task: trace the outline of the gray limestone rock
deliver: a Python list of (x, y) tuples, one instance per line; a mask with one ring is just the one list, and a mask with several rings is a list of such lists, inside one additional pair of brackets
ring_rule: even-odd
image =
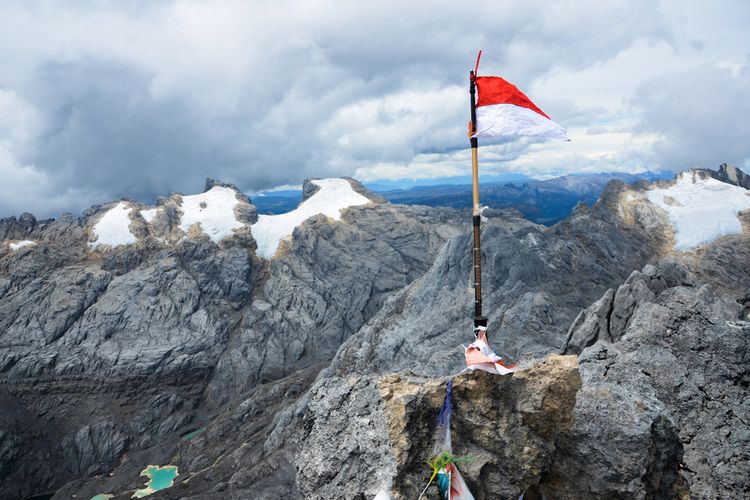
[(305, 201), (311, 197), (320, 190), (320, 187), (315, 184), (311, 181), (316, 179), (305, 179), (303, 183), (303, 190), (301, 203)]
[(627, 329), (630, 319), (637, 305), (641, 303), (653, 300), (654, 295), (647, 285), (648, 278), (638, 271), (634, 271), (629, 277), (625, 283), (618, 288), (614, 296), (609, 324), (609, 339), (615, 341), (619, 339)]
[[(750, 288), (745, 293), (743, 298), (739, 301), (743, 308), (740, 314), (740, 319), (747, 321), (750, 321)], [(0, 290), (3, 288), (0, 284)]]
[(109, 469), (127, 448), (128, 440), (127, 436), (118, 430), (111, 421), (103, 421), (84, 426), (73, 435), (67, 437), (62, 444), (66, 458), (66, 465), (73, 476), (88, 476)]
[[(659, 247), (648, 230), (638, 227), (622, 227), (623, 222), (611, 206), (618, 197), (615, 185), (600, 202), (589, 210), (549, 229), (542, 229), (531, 223), (519, 228), (516, 220), (488, 218), (482, 233), (484, 310), (489, 318), (489, 340), (499, 353), (514, 358), (532, 358), (563, 349), (571, 323), (584, 305), (591, 304), (610, 288), (623, 282), (635, 268), (641, 268)], [(332, 365), (344, 372), (360, 371), (380, 373), (408, 368), (425, 375), (444, 375), (461, 370), (461, 344), (470, 342), (472, 310), (472, 239), (467, 233), (453, 237), (439, 252), (432, 267), (418, 280), (391, 299), (357, 335), (343, 345)], [(621, 307), (623, 316), (629, 307), (622, 296)], [(639, 284), (638, 291), (649, 292)]]
[[(353, 182), (374, 203), (344, 210), (339, 222), (316, 216), (301, 224), (274, 260), (259, 259), (248, 227), (217, 245), (200, 233), (187, 238), (179, 228), (180, 195), (162, 200), (151, 224), (136, 219), (139, 242), (105, 251), (88, 251), (88, 231), (99, 206), (80, 218), (67, 215), (55, 221), (33, 221), (31, 217), (0, 221), (0, 236), (35, 240), (38, 245), (16, 252), (0, 244), (0, 498), (22, 497), (59, 488), (55, 498), (85, 497), (108, 491), (124, 494), (143, 483), (137, 474), (149, 463), (180, 465), (176, 486), (159, 494), (165, 498), (368, 498), (384, 487), (400, 498), (412, 498), (424, 484), (435, 413), (442, 401), (444, 377), (463, 369), (462, 345), (471, 341), (472, 246), (468, 213), (455, 210), (387, 205)], [(580, 369), (570, 370), (546, 362), (507, 378), (463, 376), (456, 390), (455, 446), (458, 453), (474, 453), (478, 460), (461, 468), (476, 498), (517, 498), (522, 493), (553, 498), (727, 498), (747, 493), (747, 359), (750, 240), (747, 234), (728, 236), (689, 254), (670, 254), (665, 222), (644, 203), (624, 207), (625, 186), (611, 182), (598, 202), (550, 228), (530, 223), (511, 210), (484, 213), (482, 238), (484, 309), (490, 320), (490, 341), (500, 354), (522, 359), (524, 368), (551, 351), (580, 353)], [(241, 221), (255, 220), (248, 199)]]
[(379, 490), (390, 484), (396, 472), (396, 465), (393, 459), (389, 460), (391, 453), (387, 423), (377, 381), (368, 378), (344, 380), (336, 378), (327, 378), (313, 389), (302, 424), (309, 431), (295, 459), (297, 485), (303, 497), (310, 499), (338, 499), (353, 498), (363, 494), (368, 498), (373, 498)]
[(294, 230), (291, 248), (282, 256), (269, 262), (269, 276), (262, 289), (258, 291), (249, 307), (243, 310), (239, 329), (218, 363), (209, 387), (209, 398), (218, 402), (261, 382), (283, 377), (296, 370), (333, 357), (340, 345), (380, 310), (387, 298), (400, 290), (426, 270), (432, 258), (446, 239), (459, 231), (455, 211), (406, 207), (398, 209), (390, 206), (377, 205), (351, 208), (344, 213), (343, 223), (333, 224), (323, 216), (313, 217)]
[[(16, 467), (23, 467), (29, 479), (13, 495), (24, 496), (99, 472), (130, 471), (144, 466), (143, 460), (168, 460), (179, 436), (214, 417), (238, 398), (258, 401), (247, 394), (302, 370), (314, 374), (333, 356), (341, 343), (369, 320), (392, 295), (425, 272), (446, 240), (462, 231), (459, 211), (373, 204), (344, 211), (341, 223), (315, 217), (296, 229), (291, 246), (279, 260), (263, 261), (254, 256), (255, 243), (249, 231), (240, 232), (216, 245), (205, 237), (184, 238), (178, 228), (180, 196), (162, 199), (150, 225), (137, 216), (131, 224), (140, 238), (135, 244), (89, 252), (87, 231), (106, 207), (94, 207), (82, 219), (66, 216), (55, 222), (37, 222), (28, 236), (39, 243), (25, 252), (0, 252), (0, 378), (29, 418), (18, 420), (14, 427), (3, 427), (3, 456), (0, 489), (7, 487)], [(22, 446), (42, 439), (59, 452), (47, 458), (43, 468), (30, 467)], [(284, 394), (270, 393), (260, 404), (279, 412), (281, 403), (300, 396), (313, 379), (290, 385)], [(259, 414), (270, 421), (274, 414), (248, 409), (239, 420), (253, 428)], [(209, 456), (224, 444), (228, 434), (223, 430), (207, 452)], [(196, 467), (209, 461), (204, 453), (189, 462)], [(3, 227), (26, 231), (17, 221), (5, 222)], [(126, 484), (116, 474), (114, 484)], [(34, 434), (35, 425), (45, 430)]]
[(368, 189), (361, 183), (355, 179), (350, 177), (344, 177), (351, 185), (354, 191), (362, 195), (376, 203), (383, 204), (387, 204), (388, 200), (384, 197)]
[(12, 217), (0, 219), (0, 241), (5, 240), (20, 240), (27, 239), (37, 225), (37, 220), (32, 214), (25, 212), (18, 218)]
[[(580, 355), (580, 380), (574, 384), (544, 364), (505, 378), (479, 374), (502, 385), (502, 389), (474, 386), (469, 392), (454, 388), (453, 446), (455, 454), (471, 454), (473, 462), (459, 466), (475, 498), (516, 498), (523, 492), (554, 498), (720, 498), (742, 496), (750, 487), (745, 471), (748, 461), (746, 452), (748, 399), (742, 395), (747, 383), (750, 324), (733, 321), (738, 309), (736, 302), (706, 286), (675, 285), (655, 294), (642, 294), (629, 317), (625, 334), (616, 339), (602, 338)], [(376, 379), (351, 373), (344, 376), (340, 367), (338, 376), (331, 370), (321, 373), (303, 421), (312, 422), (307, 432), (300, 447), (304, 452), (297, 466), (298, 488), (312, 498), (348, 498), (363, 494), (367, 498), (382, 488), (397, 498), (414, 498), (426, 481), (425, 461), (430, 458), (431, 432), (444, 392), (430, 388), (441, 380), (409, 382), (389, 375)], [(513, 388), (514, 378), (541, 376), (573, 392), (546, 397), (538, 384), (530, 394)], [(555, 408), (554, 417), (544, 412), (532, 419), (525, 409), (536, 401), (570, 406), (564, 411)], [(631, 284), (662, 275), (655, 265), (627, 280)], [(488, 413), (489, 404), (510, 404), (514, 409)], [(378, 440), (384, 419), (390, 440)], [(352, 443), (334, 452), (331, 442)], [(376, 380), (380, 387), (378, 394), (369, 389)], [(303, 471), (299, 463), (318, 464)], [(601, 302), (614, 301), (610, 290)], [(481, 411), (468, 409), (473, 403), (483, 406)], [(463, 380), (460, 376), (453, 381), (460, 388)], [(376, 457), (388, 457), (385, 467)], [(556, 423), (553, 418), (564, 417), (565, 423)], [(341, 484), (339, 488), (327, 489), (328, 484)], [(535, 428), (533, 422), (544, 423), (545, 427)]]
[(578, 354), (584, 349), (594, 344), (597, 340), (601, 339), (612, 340), (610, 333), (610, 317), (612, 313), (613, 301), (615, 294), (614, 289), (609, 289), (604, 295), (587, 309), (580, 312), (569, 328), (565, 344), (562, 350), (562, 354), (569, 354), (573, 353)]
[(720, 165), (718, 171), (714, 171), (709, 169), (700, 169), (704, 172), (720, 181), (736, 185), (750, 190), (750, 176), (738, 168), (725, 163)]
[[(300, 452), (296, 457), (297, 485), (305, 498), (323, 499), (373, 498), (381, 489), (397, 499), (416, 498), (427, 483), (431, 472), (427, 462), (431, 459), (436, 442), (436, 416), (444, 401), (446, 378), (428, 379), (398, 375), (380, 376), (326, 377), (314, 385), (303, 419)], [(453, 407), (451, 431), (454, 455), (471, 458), (457, 465), (476, 499), (517, 498), (531, 487), (538, 485), (550, 470), (557, 437), (571, 427), (576, 394), (580, 386), (576, 357), (552, 357), (535, 368), (504, 378), (481, 372), (459, 375), (453, 379)], [(431, 498), (438, 494), (434, 485), (428, 492)]]
[(0, 386), (0, 438), (0, 498), (23, 498), (27, 496), (29, 485), (33, 485), (40, 491), (48, 490), (59, 480), (49, 463), (61, 462), (60, 449), (51, 445), (44, 437), (47, 430), (43, 425), (38, 425), (34, 414), (26, 409), (20, 400), (12, 395), (4, 388)]
[[(731, 497), (748, 490), (750, 483), (739, 471), (746, 463), (743, 458), (744, 441), (750, 430), (743, 415), (750, 411), (747, 399), (742, 394), (742, 382), (750, 353), (748, 349), (750, 326), (728, 321), (737, 310), (730, 301), (705, 287), (677, 287), (666, 290), (651, 302), (641, 303), (634, 312), (627, 334), (614, 344), (595, 344), (581, 354), (582, 391), (578, 397), (576, 426), (568, 445), (569, 459), (560, 462), (561, 474), (580, 477), (582, 486), (601, 495), (621, 495), (651, 497), (680, 497), (679, 491), (689, 491), (691, 497), (704, 498)], [(667, 462), (659, 468), (675, 479), (671, 486), (656, 482), (642, 471), (649, 469), (638, 464), (647, 446), (660, 453)], [(622, 485), (619, 489), (602, 485), (602, 477), (615, 472), (631, 471), (616, 478)], [(729, 411), (720, 411), (717, 404), (719, 400), (728, 402)], [(591, 459), (575, 465), (575, 455), (582, 455)], [(616, 434), (606, 436), (600, 433), (605, 429)], [(629, 449), (633, 450), (631, 458), (626, 454)], [(600, 461), (603, 456), (609, 457), (607, 462)], [(595, 463), (601, 472), (591, 468)]]

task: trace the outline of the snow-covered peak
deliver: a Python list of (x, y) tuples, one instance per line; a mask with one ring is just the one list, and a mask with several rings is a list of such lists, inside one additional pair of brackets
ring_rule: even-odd
[(737, 213), (750, 208), (750, 191), (738, 186), (725, 183), (710, 177), (702, 176), (692, 170), (679, 175), (671, 187), (650, 189), (645, 195), (653, 203), (667, 212), (671, 224), (675, 232), (676, 243), (674, 248), (683, 252), (714, 240), (720, 236), (742, 232), (742, 225)]
[(16, 251), (22, 248), (30, 246), (35, 246), (37, 242), (30, 240), (23, 240), (21, 241), (13, 242), (9, 243), (9, 246), (12, 251)]
[[(237, 230), (250, 227), (258, 245), (257, 255), (270, 259), (275, 253), (282, 238), (292, 234), (293, 229), (309, 217), (320, 214), (339, 221), (342, 209), (352, 206), (367, 204), (372, 200), (355, 191), (350, 182), (344, 179), (324, 179), (310, 181), (319, 189), (290, 213), (272, 216), (260, 216), (255, 224), (256, 210), (236, 188), (213, 181), (209, 189), (202, 194), (180, 196), (175, 194), (155, 207), (139, 207), (125, 201), (121, 201), (102, 214), (92, 228), (91, 250), (103, 246), (112, 247), (136, 243), (139, 238), (130, 230), (131, 222), (136, 232), (154, 236), (164, 244), (175, 243), (180, 237), (180, 232), (172, 233), (172, 228), (178, 227), (187, 238), (204, 232), (217, 245), (224, 238), (233, 236)], [(131, 220), (133, 213), (139, 213), (141, 217)], [(155, 223), (161, 216), (167, 216), (159, 223)], [(176, 219), (175, 213), (181, 214)], [(145, 220), (146, 226), (141, 228)]]
[(340, 212), (345, 208), (366, 204), (370, 202), (368, 198), (354, 191), (349, 181), (341, 178), (330, 178), (309, 181), (320, 188), (319, 190), (299, 206), (295, 211), (309, 212), (311, 215), (322, 214), (328, 217), (336, 220), (340, 220)]
[(310, 181), (320, 188), (320, 189), (293, 211), (284, 214), (259, 216), (258, 222), (252, 225), (252, 233), (257, 243), (257, 255), (269, 259), (276, 253), (281, 239), (292, 234), (293, 229), (309, 218), (319, 213), (336, 220), (340, 220), (342, 210), (349, 207), (363, 205), (371, 202), (368, 198), (356, 192), (346, 179), (333, 178)]
[(130, 231), (129, 226), (131, 222), (130, 218), (130, 214), (133, 209), (126, 202), (122, 201), (107, 211), (96, 224), (92, 230), (97, 239), (89, 245), (93, 249), (103, 245), (107, 245), (112, 247), (135, 243), (137, 240), (136, 236)]
[(233, 230), (241, 228), (245, 225), (238, 220), (234, 210), (239, 201), (234, 190), (228, 187), (220, 186), (215, 186), (203, 193), (195, 195), (183, 196), (181, 208), (183, 214), (180, 220), (180, 228), (187, 234), (191, 226), (198, 223), (202, 231), (207, 234), (216, 244), (222, 239), (233, 234)]

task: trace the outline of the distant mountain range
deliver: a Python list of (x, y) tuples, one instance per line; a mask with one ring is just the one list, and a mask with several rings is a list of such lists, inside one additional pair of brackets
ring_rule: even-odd
[[(482, 204), (494, 208), (515, 208), (531, 221), (542, 224), (551, 225), (567, 217), (578, 203), (594, 204), (609, 180), (617, 179), (629, 185), (641, 180), (649, 181), (672, 178), (673, 173), (669, 171), (659, 171), (634, 174), (619, 172), (569, 175), (543, 180), (535, 180), (524, 176), (506, 177), (487, 177), (481, 179), (480, 196)], [(470, 208), (472, 203), (471, 192), (471, 178), (440, 179), (443, 183), (412, 186), (406, 189), (395, 187), (396, 183), (380, 182), (365, 185), (370, 189), (380, 194), (392, 203), (411, 205), (442, 206), (456, 208)], [(278, 214), (293, 210), (299, 203), (302, 191), (291, 190), (268, 193), (253, 197), (253, 202), (261, 214)]]

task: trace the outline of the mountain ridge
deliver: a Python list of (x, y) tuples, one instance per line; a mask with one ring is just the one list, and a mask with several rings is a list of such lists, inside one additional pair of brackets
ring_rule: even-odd
[[(493, 181), (491, 176), (481, 178), (480, 189), (480, 197), (486, 205), (496, 208), (517, 208), (528, 218), (534, 222), (550, 225), (566, 218), (578, 202), (590, 204), (595, 202), (608, 180), (617, 179), (631, 183), (641, 180), (649, 180), (662, 179), (674, 175), (670, 172), (647, 172), (640, 174), (614, 173), (568, 175), (544, 180), (537, 180), (526, 178), (515, 180)], [(373, 184), (372, 188), (383, 197), (393, 203), (470, 208), (471, 204), (471, 181), (469, 177), (464, 183), (453, 183), (420, 185), (405, 189), (391, 189)], [(267, 193), (255, 199), (259, 212), (275, 214), (291, 210), (296, 206), (300, 195), (298, 191), (289, 191), (282, 194)]]
[[(174, 195), (162, 202), (163, 220), (131, 217), (136, 243), (95, 249), (90, 246), (94, 222), (116, 202), (93, 209), (83, 216), (36, 222), (32, 216), (0, 220), (0, 234), (6, 242), (29, 240), (37, 243), (15, 249), (0, 243), (0, 401), (9, 411), (0, 421), (0, 496), (21, 497), (56, 489), (55, 498), (111, 492), (123, 497), (139, 484), (138, 473), (147, 463), (178, 464), (181, 479), (161, 497), (247, 498), (372, 496), (385, 487), (395, 498), (410, 497), (426, 452), (417, 447), (386, 473), (372, 469), (394, 451), (378, 409), (367, 422), (368, 409), (381, 408), (381, 377), (405, 371), (428, 382), (461, 369), (460, 344), (468, 342), (471, 299), (471, 241), (466, 213), (456, 209), (392, 205), (378, 201), (342, 209), (340, 222), (318, 214), (299, 224), (273, 259), (258, 258), (251, 223), (215, 242), (203, 227), (180, 230), (180, 204)], [(485, 211), (483, 250), (487, 309), (493, 346), (528, 365), (549, 353), (567, 351), (579, 357), (583, 394), (612, 386), (600, 376), (604, 363), (621, 363), (617, 382), (628, 385), (627, 356), (646, 345), (676, 353), (675, 371), (683, 370), (689, 353), (658, 329), (645, 327), (652, 321), (697, 342), (700, 326), (719, 339), (749, 329), (742, 320), (750, 285), (749, 226), (683, 253), (674, 249), (676, 232), (666, 212), (647, 199), (647, 191), (675, 184), (629, 186), (614, 180), (591, 207), (579, 205), (567, 219), (549, 228), (532, 223), (512, 210)], [(691, 473), (675, 471), (680, 429), (674, 427), (686, 418), (673, 399), (652, 398), (653, 378), (636, 380), (628, 413), (640, 424), (631, 445), (648, 457), (653, 443), (662, 442), (675, 452), (649, 462), (635, 454), (597, 466), (590, 457), (607, 449), (607, 442), (586, 438), (586, 418), (628, 440), (587, 398), (569, 414), (574, 427), (549, 442), (571, 451), (571, 459), (555, 458), (541, 467), (554, 481), (532, 474), (523, 483), (569, 499), (582, 493), (561, 478), (573, 471), (599, 471), (586, 487), (601, 495), (633, 495), (685, 483), (691, 494), (724, 494), (744, 488), (736, 473), (747, 463), (735, 458), (726, 474), (690, 464)], [(507, 494), (522, 486), (505, 477), (493, 458), (465, 474), (474, 495)], [(741, 387), (747, 349), (738, 343), (713, 380), (714, 391), (746, 409), (733, 386)], [(407, 402), (416, 417), (402, 423), (405, 432), (434, 425), (434, 415)], [(480, 475), (505, 478), (504, 494), (483, 489)], [(377, 443), (367, 455), (357, 455), (362, 431)], [(705, 401), (692, 377), (685, 401)], [(691, 462), (703, 459), (698, 449), (679, 445)], [(737, 433), (726, 441), (727, 454), (738, 449)], [(711, 438), (710, 428), (690, 434), (702, 442)], [(336, 452), (326, 458), (324, 443), (335, 443)], [(341, 486), (321, 490), (321, 477)], [(701, 418), (708, 422), (719, 417), (712, 409)], [(618, 489), (618, 481), (631, 482), (632, 490)], [(631, 471), (624, 475), (607, 477), (612, 470)], [(653, 362), (673, 363), (666, 354)], [(254, 213), (248, 200), (244, 216)], [(357, 485), (356, 496), (344, 485)], [(743, 422), (728, 420), (738, 430)], [(306, 470), (317, 459), (320, 467)]]

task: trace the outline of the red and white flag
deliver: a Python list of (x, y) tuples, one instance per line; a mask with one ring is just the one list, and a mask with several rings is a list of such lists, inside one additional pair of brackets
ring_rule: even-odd
[(525, 95), (515, 86), (502, 78), (493, 76), (479, 76), (475, 78), (478, 95), (476, 106), (476, 131), (472, 138), (486, 138), (510, 136), (534, 136), (546, 138), (568, 140), (566, 130), (551, 119)]

